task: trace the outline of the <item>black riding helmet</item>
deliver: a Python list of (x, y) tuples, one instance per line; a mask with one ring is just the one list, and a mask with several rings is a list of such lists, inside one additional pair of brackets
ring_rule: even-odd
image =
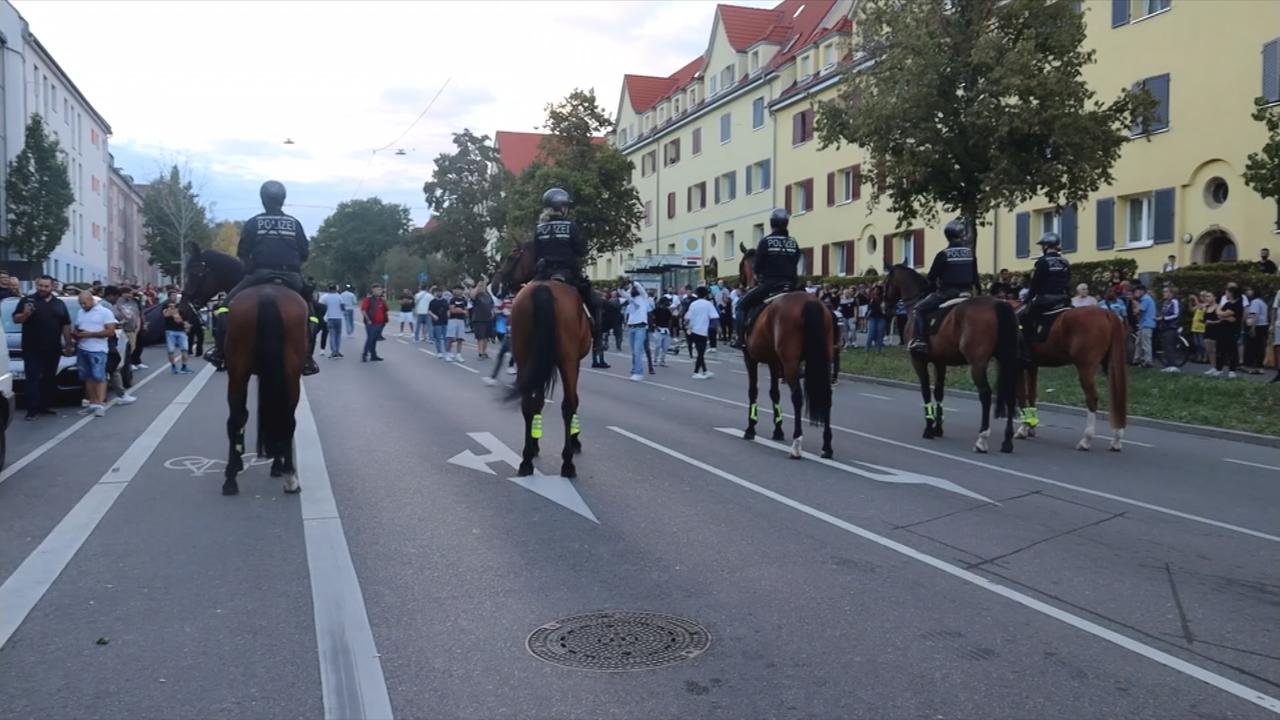
[(1061, 245), (1061, 241), (1059, 235), (1053, 232), (1047, 232), (1038, 240), (1038, 244), (1044, 248), (1049, 249), (1059, 249)]
[(286, 190), (282, 183), (272, 180), (266, 182), (261, 186), (260, 193), (260, 198), (265, 209), (270, 210), (277, 210), (281, 209), (286, 198)]
[(964, 242), (967, 237), (967, 228), (964, 222), (961, 218), (956, 218), (946, 224), (944, 228), (944, 236), (949, 243), (959, 241)]
[(769, 219), (770, 225), (773, 230), (785, 232), (788, 228), (790, 216), (789, 212), (785, 209), (781, 208), (776, 208), (771, 213)]
[(568, 207), (571, 201), (568, 192), (558, 187), (554, 187), (547, 190), (543, 195), (542, 202), (544, 208), (557, 209), (564, 209)]

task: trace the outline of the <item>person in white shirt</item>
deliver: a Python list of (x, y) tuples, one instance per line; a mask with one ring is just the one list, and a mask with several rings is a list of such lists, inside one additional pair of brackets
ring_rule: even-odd
[(1179, 269), (1175, 255), (1169, 255), (1166, 262), (1162, 266), (1162, 272), (1167, 273), (1175, 271)]
[(620, 295), (624, 298), (622, 309), (629, 337), (632, 363), (630, 379), (637, 382), (643, 380), (644, 365), (646, 354), (648, 327), (648, 317), (653, 308), (652, 302), (646, 290), (640, 283), (633, 281), (620, 288)]
[(117, 324), (114, 313), (106, 306), (98, 304), (97, 299), (89, 290), (81, 292), (78, 298), (81, 310), (76, 319), (73, 335), (77, 342), (77, 366), (85, 387), (85, 395), (89, 402), (87, 412), (101, 418), (105, 413), (107, 378), (107, 357), (109, 350), (109, 338), (114, 336)]
[(325, 308), (324, 321), (329, 331), (329, 342), (330, 358), (343, 358), (340, 348), (344, 322), (349, 313), (353, 312), (354, 308), (347, 305), (343, 298), (347, 293), (340, 294), (336, 285), (330, 285), (328, 291), (321, 295), (318, 302)]
[(1096, 299), (1089, 294), (1089, 286), (1085, 283), (1079, 283), (1076, 288), (1076, 295), (1072, 297), (1071, 304), (1073, 308), (1095, 306), (1098, 304)]
[(1245, 287), (1244, 292), (1249, 301), (1245, 310), (1246, 315), (1245, 326), (1245, 360), (1243, 364), (1247, 373), (1252, 374), (1262, 374), (1269, 323), (1268, 318), (1268, 307), (1266, 301), (1262, 299), (1261, 295), (1252, 288)]
[(713, 374), (707, 371), (705, 356), (712, 317), (718, 317), (718, 312), (713, 303), (707, 299), (709, 289), (700, 285), (695, 291), (696, 298), (691, 304), (686, 314), (687, 326), (689, 339), (696, 351), (696, 355), (693, 378), (701, 380), (710, 378)]
[(356, 298), (350, 285), (347, 285), (345, 289), (340, 295), (343, 316), (345, 320), (347, 335), (350, 336), (354, 335), (354, 312), (356, 305)]
[(414, 313), (415, 317), (414, 330), (414, 342), (424, 342), (431, 338), (431, 317), (429, 306), (434, 297), (427, 284), (423, 284), (414, 297)]

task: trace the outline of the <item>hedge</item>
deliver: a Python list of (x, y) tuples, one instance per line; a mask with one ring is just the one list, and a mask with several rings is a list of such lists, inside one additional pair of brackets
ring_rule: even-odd
[(1161, 274), (1157, 277), (1156, 286), (1172, 285), (1177, 287), (1181, 296), (1205, 290), (1212, 292), (1216, 298), (1220, 296), (1228, 283), (1234, 282), (1242, 288), (1253, 288), (1270, 305), (1271, 300), (1280, 289), (1280, 275), (1259, 273), (1255, 263), (1220, 263), (1219, 264), (1197, 265), (1179, 269), (1173, 272)]

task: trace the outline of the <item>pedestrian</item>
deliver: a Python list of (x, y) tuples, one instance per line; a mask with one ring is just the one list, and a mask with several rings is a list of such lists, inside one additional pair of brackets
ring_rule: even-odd
[(428, 310), (431, 320), (431, 336), (435, 349), (437, 359), (448, 360), (446, 337), (447, 326), (449, 318), (449, 301), (445, 299), (442, 289), (438, 287), (432, 287), (432, 299), (429, 303)]
[(887, 325), (887, 320), (882, 296), (881, 289), (878, 285), (872, 287), (867, 294), (866, 316), (867, 320), (867, 336), (865, 348), (869, 352), (874, 345), (878, 352), (883, 352)]
[(1104, 293), (1102, 306), (1117, 316), (1127, 327), (1128, 319), (1128, 309), (1125, 302), (1119, 297), (1114, 289), (1108, 288)]
[(81, 310), (76, 318), (74, 336), (77, 342), (77, 368), (84, 385), (84, 391), (89, 406), (81, 413), (89, 413), (101, 418), (105, 413), (107, 378), (107, 358), (109, 350), (108, 338), (115, 336), (117, 321), (113, 312), (108, 305), (100, 304), (92, 292), (85, 290), (78, 297)]
[(331, 359), (344, 357), (340, 350), (347, 308), (342, 294), (335, 283), (328, 286), (328, 291), (320, 296), (319, 302), (324, 308), (323, 319), (327, 330), (329, 345), (329, 355)]
[(1168, 373), (1179, 373), (1180, 369), (1175, 363), (1175, 354), (1181, 319), (1181, 303), (1177, 297), (1175, 288), (1166, 285), (1162, 290), (1162, 299), (1158, 321), (1158, 327), (1161, 340), (1163, 372)]
[(1247, 286), (1244, 290), (1244, 297), (1247, 302), (1245, 313), (1245, 338), (1244, 373), (1262, 375), (1263, 360), (1265, 356), (1269, 327), (1267, 302), (1252, 288)]
[[(106, 371), (108, 380), (107, 392), (115, 395), (117, 404), (128, 405), (136, 401), (135, 397), (130, 394), (125, 386), (121, 368), (123, 359), (119, 351), (117, 333), (112, 333), (108, 339), (108, 350)], [(116, 320), (117, 325), (125, 335), (127, 343), (129, 335), (125, 327), (127, 315), (126, 304), (123, 299), (123, 291), (128, 289), (112, 285), (103, 287), (103, 294), (99, 304), (111, 311)]]
[(134, 286), (132, 296), (133, 303), (138, 307), (138, 322), (135, 340), (130, 340), (130, 356), (128, 360), (131, 364), (134, 371), (149, 369), (147, 365), (142, 362), (143, 344), (141, 338), (145, 336), (149, 327), (146, 317), (145, 310), (153, 304), (150, 299), (140, 287)]
[(476, 341), (479, 359), (488, 359), (487, 349), (489, 341), (493, 333), (494, 299), (485, 284), (481, 283), (474, 290), (472, 297), (470, 314), (472, 331)]
[(354, 336), (354, 313), (356, 305), (356, 298), (351, 285), (347, 284), (340, 296), (343, 304), (343, 312), (346, 325), (346, 332), (347, 336)]
[(1167, 273), (1175, 271), (1179, 269), (1176, 260), (1176, 256), (1171, 254), (1167, 256), (1167, 260), (1162, 266), (1161, 273)]
[(844, 348), (856, 345), (856, 335), (860, 321), (859, 314), (865, 315), (864, 306), (860, 305), (854, 288), (850, 286), (845, 288), (840, 294), (838, 302), (838, 315), (842, 332)]
[(707, 291), (705, 287), (699, 286), (694, 293), (695, 297), (685, 314), (689, 341), (696, 352), (692, 379), (703, 380), (713, 377), (713, 373), (708, 371), (705, 359), (708, 338), (710, 331), (710, 322), (716, 311), (713, 305), (706, 299)]
[(664, 297), (658, 301), (657, 305), (652, 314), (652, 336), (654, 340), (654, 353), (658, 358), (657, 366), (662, 367), (667, 367), (666, 359), (671, 342), (671, 331), (670, 326), (672, 318), (671, 302), (669, 298)]
[(621, 289), (626, 295), (625, 303), (622, 309), (628, 330), (631, 356), (631, 380), (638, 382), (644, 379), (643, 370), (644, 348), (647, 336), (648, 317), (653, 305), (648, 294), (639, 282), (632, 281)]
[(1205, 334), (1204, 342), (1205, 348), (1205, 361), (1210, 367), (1205, 371), (1205, 375), (1214, 376), (1218, 374), (1216, 368), (1217, 340), (1219, 333), (1219, 321), (1218, 316), (1219, 304), (1210, 291), (1202, 291), (1200, 306), (1204, 312)]
[(432, 323), (429, 307), (434, 296), (426, 284), (422, 284), (418, 293), (414, 295), (414, 310), (415, 320), (413, 334), (414, 342), (422, 342), (430, 339)]
[(0, 270), (0, 300), (11, 297), (17, 297), (20, 295), (15, 292), (11, 286), (11, 275), (6, 271)]
[(118, 287), (119, 299), (113, 303), (120, 320), (120, 325), (126, 336), (129, 352), (129, 357), (121, 358), (123, 362), (127, 362), (134, 366), (134, 370), (142, 369), (132, 362), (132, 357), (139, 340), (139, 332), (141, 327), (142, 309), (137, 300), (132, 287), (128, 285)]
[(366, 328), (366, 339), (362, 354), (362, 362), (372, 361), (379, 362), (385, 360), (377, 354), (377, 343), (383, 339), (383, 331), (389, 320), (389, 312), (387, 304), (384, 298), (384, 287), (379, 284), (373, 284), (370, 293), (360, 304), (361, 316)]
[(1271, 382), (1280, 382), (1280, 290), (1277, 290), (1276, 294), (1273, 300), (1271, 310), (1272, 308), (1273, 327), (1272, 352), (1278, 372)]
[(1206, 363), (1205, 334), (1206, 329), (1205, 320), (1206, 301), (1211, 302), (1211, 297), (1207, 292), (1202, 292), (1188, 296), (1188, 304), (1193, 310), (1190, 328), (1195, 349), (1195, 363)]
[(202, 313), (205, 308), (196, 308), (187, 302), (181, 302), (180, 309), (184, 320), (188, 326), (188, 345), (187, 349), (188, 355), (198, 357), (203, 356), (203, 346), (205, 330)]
[[(462, 286), (456, 286), (449, 301), (448, 316), (446, 331), (446, 360), (461, 363), (465, 362), (462, 352), (466, 331), (466, 324), (470, 304)], [(456, 343), (456, 352), (454, 349)]]
[(414, 310), (415, 310), (415, 303), (414, 296), (408, 288), (403, 290), (399, 299), (399, 310), (400, 312), (398, 334), (399, 337), (408, 337), (413, 331), (416, 322)]
[(1139, 283), (1134, 286), (1134, 301), (1138, 317), (1139, 340), (1133, 364), (1148, 368), (1153, 367), (1153, 356), (1152, 345), (1153, 337), (1157, 324), (1157, 309), (1154, 301), (1143, 284)]
[(1071, 304), (1072, 308), (1097, 306), (1097, 300), (1089, 294), (1089, 286), (1085, 283), (1081, 283), (1076, 286), (1076, 294), (1071, 299)]
[(36, 281), (36, 292), (22, 299), (13, 317), (14, 322), (22, 326), (21, 345), (24, 363), (25, 381), (26, 420), (31, 421), (42, 415), (57, 415), (51, 407), (56, 398), (56, 378), (60, 357), (73, 356), (75, 352), (70, 316), (65, 303), (53, 294), (54, 280), (50, 275), (42, 275)]
[[(608, 339), (607, 335), (611, 333), (614, 338), (616, 352), (621, 352), (624, 321), (622, 308), (623, 300), (621, 293), (616, 291), (611, 293), (611, 300), (604, 304), (603, 313), (606, 335), (604, 341), (607, 350)], [(601, 358), (603, 362), (603, 352)]]
[(325, 317), (327, 309), (320, 301), (321, 294), (313, 294), (311, 302), (311, 317), (319, 321), (312, 324), (311, 348), (313, 356), (318, 338), (318, 344), (323, 353), (326, 348), (329, 335), (328, 323)]
[(1273, 275), (1277, 273), (1277, 265), (1274, 261), (1270, 259), (1270, 253), (1269, 248), (1262, 248), (1260, 251), (1260, 258), (1257, 265), (1258, 271), (1264, 274), (1271, 274)]
[(162, 317), (164, 322), (166, 347), (172, 375), (187, 374), (193, 372), (187, 367), (188, 329), (188, 323), (183, 319), (180, 303), (180, 295), (175, 292), (166, 293), (166, 298), (162, 305)]
[(1215, 327), (1209, 332), (1213, 333), (1216, 344), (1215, 367), (1205, 374), (1212, 376), (1221, 376), (1225, 366), (1227, 379), (1235, 379), (1238, 366), (1238, 342), (1243, 312), (1243, 305), (1234, 284), (1229, 284), (1217, 308), (1216, 317), (1211, 321), (1206, 315), (1206, 324)]
[(905, 345), (905, 329), (908, 311), (905, 302), (899, 298), (894, 308), (893, 329), (897, 337), (899, 346)]

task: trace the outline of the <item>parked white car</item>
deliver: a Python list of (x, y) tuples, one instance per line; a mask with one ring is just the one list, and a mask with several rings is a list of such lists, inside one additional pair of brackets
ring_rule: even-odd
[(15, 413), (16, 399), (14, 391), (14, 378), (11, 370), (9, 357), (7, 353), (0, 353), (0, 412), (3, 416), (0, 420), (0, 469), (4, 469), (7, 458), (7, 430)]
[[(4, 328), (8, 352), (6, 359), (11, 378), (11, 393), (25, 394), (25, 373), (21, 344), (22, 326), (14, 322), (13, 317), (19, 298), (6, 298), (0, 301), (0, 323)], [(75, 357), (62, 356), (59, 361), (55, 382), (57, 392), (77, 401), (83, 395), (83, 383), (80, 378)], [(132, 367), (127, 361), (130, 350), (127, 337), (123, 330), (117, 329), (117, 347), (122, 360), (120, 369), (125, 387), (131, 387), (133, 376)], [(77, 297), (58, 297), (66, 306), (73, 326), (81, 309)]]

